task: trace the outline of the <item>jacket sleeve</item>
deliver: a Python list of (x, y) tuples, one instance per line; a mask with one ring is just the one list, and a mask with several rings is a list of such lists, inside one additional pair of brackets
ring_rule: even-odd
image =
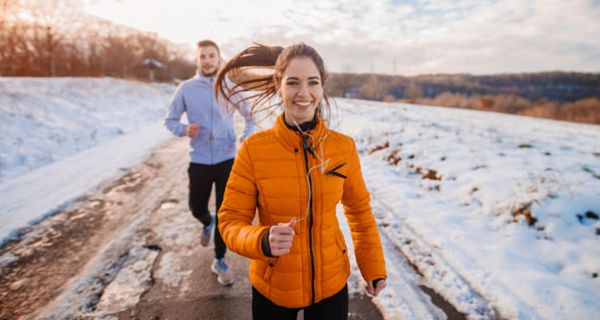
[[(244, 95), (240, 92), (235, 92), (230, 98), (233, 103), (238, 107), (234, 108), (242, 115), (245, 121), (245, 128), (243, 133), (241, 137), (244, 139), (245, 138), (254, 132), (255, 129), (254, 122), (251, 116), (251, 105), (245, 99)], [(235, 85), (230, 79), (226, 77), (225, 82), (228, 87), (233, 88)]]
[(181, 137), (185, 136), (186, 126), (180, 122), (182, 114), (186, 111), (186, 107), (185, 102), (183, 95), (183, 84), (177, 88), (175, 93), (170, 103), (164, 123), (167, 129), (172, 132), (175, 136)]
[(376, 222), (372, 213), (370, 202), (370, 197), (363, 179), (360, 162), (354, 141), (352, 139), (352, 150), (350, 156), (348, 172), (344, 185), (342, 200), (345, 215), (347, 219), (350, 229), (355, 250), (355, 254), (358, 266), (364, 279), (368, 282), (381, 278), (386, 279), (387, 275), (385, 265), (385, 260)]
[(245, 129), (242, 135), (242, 138), (245, 138), (254, 132), (255, 128), (254, 123), (254, 121), (251, 116), (251, 107), (247, 101), (242, 99), (238, 97), (239, 101), (239, 109), (237, 109), (244, 118), (245, 122)]
[(262, 248), (262, 235), (269, 230), (269, 226), (253, 226), (252, 223), (256, 212), (258, 191), (249, 153), (247, 143), (243, 142), (238, 151), (226, 188), (223, 201), (218, 213), (219, 227), (223, 240), (229, 249), (241, 255), (253, 259), (265, 260), (270, 259), (264, 255)]

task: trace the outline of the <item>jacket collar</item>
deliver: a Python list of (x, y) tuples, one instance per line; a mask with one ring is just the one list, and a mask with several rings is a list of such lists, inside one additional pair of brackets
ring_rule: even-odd
[(298, 126), (294, 125), (288, 125), (290, 124), (284, 122), (288, 128), (292, 129), (293, 131), (300, 132), (305, 132), (312, 131), (316, 126), (317, 121), (317, 117), (314, 117), (312, 120), (305, 122), (299, 124)]
[[(302, 136), (303, 134), (294, 130), (289, 128), (286, 124), (284, 118), (284, 114), (280, 114), (275, 122), (273, 129), (277, 138), (284, 147), (292, 151), (297, 148), (300, 149), (302, 148)], [(325, 124), (323, 120), (318, 116), (316, 120), (316, 125), (314, 129), (308, 132), (314, 139), (308, 139), (308, 144), (315, 144), (311, 147), (317, 147), (322, 140), (318, 139), (326, 136), (328, 129)]]
[(199, 81), (205, 83), (212, 83), (214, 78), (214, 76), (210, 77), (206, 77), (201, 74), (198, 70), (193, 78), (194, 80)]

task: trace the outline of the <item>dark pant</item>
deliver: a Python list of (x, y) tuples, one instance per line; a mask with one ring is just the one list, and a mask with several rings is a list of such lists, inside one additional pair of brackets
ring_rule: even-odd
[[(222, 202), (226, 185), (233, 163), (233, 159), (210, 165), (191, 163), (188, 169), (189, 182), (189, 207), (194, 217), (205, 225), (209, 225), (211, 221), (208, 205), (212, 187), (214, 182), (216, 189), (216, 212), (218, 212)], [(219, 259), (224, 257), (226, 250), (225, 244), (218, 229), (218, 218), (215, 217), (214, 233), (215, 257)]]
[[(332, 320), (348, 320), (348, 289), (346, 285), (343, 289), (334, 295), (308, 307), (304, 308), (304, 320), (317, 320), (321, 319)], [(261, 294), (253, 287), (252, 290), (252, 314), (254, 320), (286, 319), (297, 320), (297, 313), (302, 309), (298, 308), (287, 308), (276, 305), (267, 298)]]

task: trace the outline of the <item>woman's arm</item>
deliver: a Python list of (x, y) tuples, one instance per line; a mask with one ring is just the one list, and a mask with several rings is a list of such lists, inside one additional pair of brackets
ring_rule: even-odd
[(252, 226), (257, 206), (257, 188), (249, 154), (247, 143), (244, 142), (238, 151), (226, 188), (222, 204), (218, 213), (219, 225), (219, 229), (223, 239), (228, 248), (241, 255), (253, 259), (259, 259), (264, 260), (269, 258), (264, 255), (261, 246), (261, 240), (264, 233), (268, 230), (268, 226)]
[(364, 279), (369, 284), (374, 280), (387, 278), (384, 255), (375, 219), (372, 213), (370, 202), (370, 197), (363, 179), (360, 162), (354, 141), (352, 141), (352, 153), (350, 157), (348, 173), (344, 186), (344, 192), (342, 198), (342, 202), (344, 210), (350, 229), (355, 250), (355, 254), (359, 268)]

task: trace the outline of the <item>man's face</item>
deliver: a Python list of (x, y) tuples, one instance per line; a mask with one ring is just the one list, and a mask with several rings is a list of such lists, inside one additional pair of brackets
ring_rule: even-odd
[(201, 71), (202, 75), (208, 77), (213, 76), (217, 72), (219, 65), (220, 60), (219, 55), (218, 49), (213, 46), (207, 46), (203, 47), (199, 47), (197, 51), (197, 68)]

